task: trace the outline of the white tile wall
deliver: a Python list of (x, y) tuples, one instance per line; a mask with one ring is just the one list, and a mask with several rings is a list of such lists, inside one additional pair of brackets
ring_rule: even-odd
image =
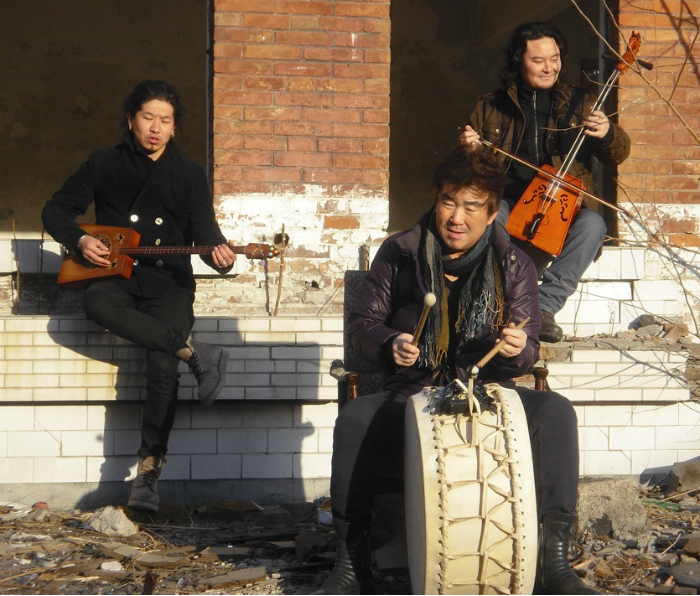
[[(183, 365), (178, 410), (163, 478), (174, 480), (268, 479), (273, 480), (329, 478), (336, 408), (336, 385), (327, 373), (331, 361), (343, 355), (342, 317), (285, 316), (232, 318), (199, 317), (195, 325), (196, 338), (226, 347), (232, 355), (223, 393), (213, 408), (204, 408), (196, 401), (194, 379)], [(0, 316), (0, 483), (24, 483), (126, 481), (133, 477), (138, 444), (141, 407), (128, 401), (143, 399), (143, 350), (111, 336), (80, 316)], [(700, 448), (700, 404), (691, 403), (683, 376), (686, 354), (659, 350), (626, 352), (604, 349), (574, 349), (567, 362), (548, 362), (550, 384), (574, 402), (579, 421), (582, 475), (635, 474), (697, 455)], [(646, 279), (643, 250), (606, 250), (602, 259), (591, 267), (559, 320), (567, 333), (606, 332), (624, 329), (646, 307), (663, 314), (682, 314), (676, 288)]]

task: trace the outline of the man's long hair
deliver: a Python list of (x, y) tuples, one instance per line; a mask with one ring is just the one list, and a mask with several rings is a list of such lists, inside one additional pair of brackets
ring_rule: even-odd
[(156, 99), (164, 101), (172, 105), (174, 114), (174, 121), (177, 129), (181, 131), (181, 125), (185, 110), (181, 102), (179, 94), (175, 87), (165, 81), (159, 80), (146, 80), (137, 84), (125, 101), (123, 106), (124, 118), (122, 124), (126, 131), (128, 128), (128, 122), (127, 115), (133, 119), (137, 112), (141, 110), (144, 103)]
[(503, 88), (508, 88), (519, 76), (521, 68), (523, 54), (526, 52), (527, 41), (541, 39), (547, 37), (554, 39), (559, 49), (562, 61), (568, 52), (568, 43), (562, 32), (555, 26), (545, 22), (532, 22), (523, 24), (514, 30), (506, 47), (506, 62), (501, 72), (501, 80)]
[(482, 147), (473, 152), (463, 145), (457, 145), (451, 150), (434, 171), (433, 180), (433, 186), (436, 202), (443, 189), (448, 188), (458, 190), (472, 186), (488, 194), (487, 205), (488, 215), (498, 212), (505, 184), (505, 173), (501, 163), (492, 150)]

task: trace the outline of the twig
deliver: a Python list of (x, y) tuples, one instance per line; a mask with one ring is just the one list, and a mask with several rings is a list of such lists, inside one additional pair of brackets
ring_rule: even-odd
[(283, 274), (285, 269), (285, 259), (284, 259), (286, 247), (285, 237), (285, 226), (286, 225), (282, 224), (282, 228), (281, 235), (283, 244), (280, 250), (280, 259), (279, 272), (278, 287), (275, 307), (273, 312), (273, 316), (277, 316), (279, 308), (281, 297)]

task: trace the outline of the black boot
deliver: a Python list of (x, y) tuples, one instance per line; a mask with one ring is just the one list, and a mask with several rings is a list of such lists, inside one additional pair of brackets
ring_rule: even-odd
[(177, 352), (176, 356), (186, 362), (198, 382), (198, 397), (205, 406), (211, 405), (222, 390), (224, 382), (229, 353), (216, 346), (196, 341), (190, 337), (186, 347)]
[(157, 484), (164, 461), (156, 456), (149, 456), (139, 460), (136, 474), (129, 499), (128, 506), (135, 509), (152, 513), (158, 513), (159, 509), (159, 497)]
[(367, 529), (361, 524), (339, 520), (334, 520), (336, 531), (337, 549), (335, 565), (331, 575), (321, 588), (312, 594), (322, 594), (353, 595), (360, 594), (374, 594), (375, 586), (370, 570), (370, 555)]
[(563, 337), (563, 331), (561, 327), (556, 324), (553, 314), (545, 310), (540, 310), (541, 318), (541, 327), (539, 335), (540, 341), (554, 343), (561, 341)]
[(537, 574), (538, 575), (537, 588), (541, 589), (539, 593), (552, 594), (577, 594), (590, 595), (599, 593), (584, 583), (574, 572), (570, 567), (567, 560), (570, 530), (574, 519), (573, 515), (557, 512), (552, 512), (544, 515), (541, 532)]

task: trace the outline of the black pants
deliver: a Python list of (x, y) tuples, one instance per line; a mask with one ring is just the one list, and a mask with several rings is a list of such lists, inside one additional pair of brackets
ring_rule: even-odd
[(150, 298), (130, 294), (117, 283), (98, 282), (88, 287), (83, 298), (83, 307), (88, 318), (120, 337), (147, 348), (146, 371), (146, 400), (144, 406), (141, 434), (142, 440), (138, 453), (139, 457), (156, 456), (162, 458), (166, 455), (169, 435), (173, 425), (176, 410), (179, 375), (178, 371), (179, 361), (173, 354), (185, 346), (194, 321), (193, 306), (193, 294), (184, 291)]
[[(351, 400), (342, 409), (335, 424), (332, 462), (331, 495), (334, 517), (367, 525), (371, 520), (374, 496), (383, 492), (402, 491), (403, 465), (404, 418), (408, 398), (399, 394), (385, 391)], [(538, 391), (517, 387), (516, 391), (522, 400), (528, 424), (532, 451), (539, 517), (553, 511), (573, 513), (576, 505), (579, 468), (577, 422), (575, 411), (568, 399), (552, 391)]]

